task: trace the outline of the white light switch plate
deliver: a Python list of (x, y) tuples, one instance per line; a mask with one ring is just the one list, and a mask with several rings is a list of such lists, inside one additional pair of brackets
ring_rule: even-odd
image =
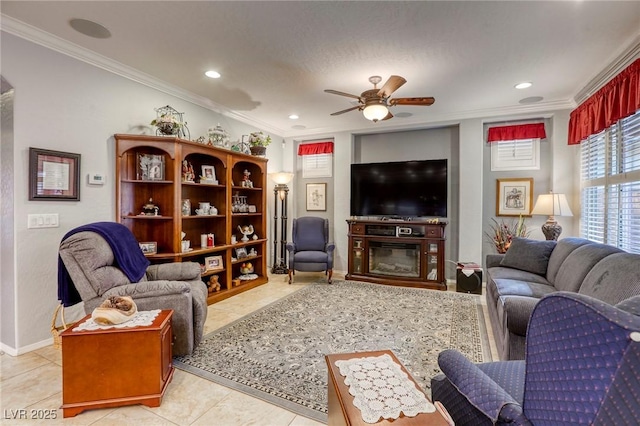
[(55, 214), (28, 214), (28, 229), (47, 228), (59, 227), (59, 216), (56, 212)]

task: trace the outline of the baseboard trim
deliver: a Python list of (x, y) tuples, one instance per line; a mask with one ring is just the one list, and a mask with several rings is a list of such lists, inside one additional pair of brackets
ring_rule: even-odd
[(3, 343), (0, 343), (0, 351), (7, 354), (11, 356), (17, 356), (40, 349), (49, 346), (53, 344), (53, 339), (52, 337), (39, 342), (38, 342), (22, 347), (16, 349)]

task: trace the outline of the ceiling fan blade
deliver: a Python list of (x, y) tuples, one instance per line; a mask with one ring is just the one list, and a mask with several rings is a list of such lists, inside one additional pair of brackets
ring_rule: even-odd
[(388, 112), (388, 113), (381, 121), (387, 120), (393, 118), (393, 114), (390, 112)]
[(378, 92), (378, 96), (385, 98), (389, 97), (395, 91), (404, 84), (407, 82), (403, 77), (395, 75), (389, 76), (389, 78)]
[(332, 116), (334, 116), (342, 114), (356, 109), (360, 109), (361, 108), (360, 104), (359, 106), (356, 106), (330, 114)]
[(431, 97), (414, 97), (412, 98), (397, 98), (389, 100), (389, 105), (393, 106), (394, 105), (408, 105), (423, 106), (427, 106), (431, 105), (435, 102), (435, 98)]
[(361, 99), (360, 96), (355, 95), (347, 93), (334, 90), (330, 89), (325, 89), (324, 91), (327, 93), (339, 95), (354, 98), (359, 100)]

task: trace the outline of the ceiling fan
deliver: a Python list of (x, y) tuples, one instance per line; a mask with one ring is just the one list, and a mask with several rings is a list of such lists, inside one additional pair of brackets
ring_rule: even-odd
[(389, 78), (379, 90), (377, 86), (383, 79), (379, 76), (372, 76), (368, 79), (374, 86), (374, 88), (363, 92), (360, 96), (330, 89), (326, 89), (324, 92), (358, 99), (359, 105), (347, 109), (332, 113), (332, 117), (338, 115), (354, 110), (363, 111), (363, 115), (368, 119), (374, 122), (381, 120), (387, 120), (393, 117), (388, 108), (395, 105), (404, 105), (427, 106), (432, 105), (436, 100), (432, 97), (393, 98), (389, 99), (391, 94), (403, 85), (406, 81), (402, 76), (391, 75)]

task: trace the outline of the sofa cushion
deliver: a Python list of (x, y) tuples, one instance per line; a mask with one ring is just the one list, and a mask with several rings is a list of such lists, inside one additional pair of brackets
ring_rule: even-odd
[(511, 268), (505, 267), (495, 267), (487, 270), (487, 275), (488, 281), (499, 279), (511, 279), (537, 283), (551, 285), (546, 279), (545, 277), (529, 272)]
[(604, 258), (614, 253), (622, 252), (623, 251), (612, 246), (601, 244), (588, 244), (577, 248), (571, 252), (563, 263), (561, 268), (558, 272), (555, 280), (553, 284), (556, 289), (560, 291), (578, 292), (585, 278), (594, 266)]
[(556, 291), (554, 287), (550, 285), (525, 281), (510, 279), (494, 279), (496, 289), (499, 296), (523, 296), (536, 298), (540, 299), (546, 295)]
[(560, 269), (562, 264), (571, 253), (577, 248), (587, 244), (594, 244), (594, 242), (586, 239), (574, 237), (568, 237), (558, 241), (550, 257), (547, 269), (546, 279), (553, 284)]
[(633, 296), (640, 294), (640, 255), (622, 252), (609, 255), (598, 262), (588, 273), (579, 289), (578, 293), (593, 297), (612, 305), (614, 305)]
[(540, 275), (546, 275), (548, 263), (551, 254), (556, 245), (556, 241), (541, 241), (515, 237), (513, 240), (507, 252), (501, 262), (501, 266), (509, 267), (530, 272)]

